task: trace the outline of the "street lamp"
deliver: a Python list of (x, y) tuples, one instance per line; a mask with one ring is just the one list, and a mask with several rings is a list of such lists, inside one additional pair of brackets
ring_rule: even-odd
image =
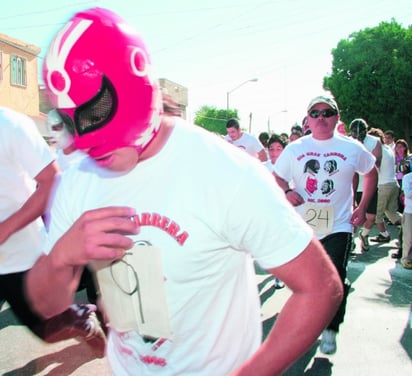
[(257, 78), (254, 78), (247, 80), (238, 85), (234, 88), (231, 90), (227, 92), (227, 111), (229, 111), (229, 97), (231, 93), (238, 89), (242, 86), (249, 82), (257, 82), (258, 80)]

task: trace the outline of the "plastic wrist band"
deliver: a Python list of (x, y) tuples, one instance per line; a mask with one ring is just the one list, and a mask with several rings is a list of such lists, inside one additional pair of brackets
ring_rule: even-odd
[(285, 192), (285, 195), (290, 192), (293, 191), (292, 189), (288, 188), (289, 189), (285, 190), (284, 194)]

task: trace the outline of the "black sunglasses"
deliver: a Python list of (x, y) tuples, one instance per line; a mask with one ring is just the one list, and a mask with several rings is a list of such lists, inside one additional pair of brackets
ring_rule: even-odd
[(337, 112), (335, 110), (329, 109), (320, 110), (316, 109), (314, 109), (309, 112), (309, 116), (312, 118), (317, 118), (322, 115), (325, 118), (329, 118), (337, 115)]

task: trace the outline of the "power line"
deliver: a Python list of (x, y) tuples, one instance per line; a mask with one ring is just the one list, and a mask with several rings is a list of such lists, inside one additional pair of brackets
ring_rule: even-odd
[[(38, 10), (25, 13), (16, 14), (11, 16), (9, 15), (2, 17), (0, 17), (0, 20), (13, 18), (24, 17), (30, 16), (38, 14), (43, 14), (52, 12), (56, 11), (60, 11), (63, 9), (69, 8), (73, 8), (79, 6), (86, 5), (99, 2), (99, 0), (94, 0), (90, 1), (87, 1), (78, 3), (70, 4), (71, 5), (62, 6), (54, 8), (49, 8), (45, 10)], [(22, 27), (18, 27), (19, 29)]]

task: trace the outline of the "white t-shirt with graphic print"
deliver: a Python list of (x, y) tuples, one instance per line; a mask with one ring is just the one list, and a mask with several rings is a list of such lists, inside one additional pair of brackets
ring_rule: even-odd
[(287, 181), (292, 181), (296, 191), (303, 197), (305, 203), (294, 208), (307, 221), (315, 231), (319, 239), (331, 233), (340, 232), (352, 232), (352, 226), (350, 220), (353, 209), (353, 200), (352, 179), (355, 172), (363, 175), (371, 170), (376, 158), (359, 142), (348, 137), (335, 134), (330, 140), (316, 140), (310, 135), (300, 138), (287, 146), (277, 160), (275, 167), (276, 174)]
[(141, 226), (139, 234), (131, 237), (135, 240), (160, 248), (172, 334), (171, 340), (159, 340), (153, 343), (144, 341), (136, 332), (119, 333), (112, 330), (109, 336), (107, 354), (114, 373), (120, 375), (227, 375), (252, 355), (262, 341), (260, 307), (252, 260), (256, 260), (264, 268), (279, 266), (295, 258), (310, 242), (312, 231), (287, 202), (282, 191), (263, 165), (210, 132), (176, 119), (176, 124), (167, 143), (157, 155), (140, 163), (128, 174), (111, 172), (100, 168), (90, 159), (84, 159), (76, 169), (70, 169), (64, 174), (53, 205), (50, 233), (52, 245), (84, 211), (111, 205), (126, 205), (136, 209)]

